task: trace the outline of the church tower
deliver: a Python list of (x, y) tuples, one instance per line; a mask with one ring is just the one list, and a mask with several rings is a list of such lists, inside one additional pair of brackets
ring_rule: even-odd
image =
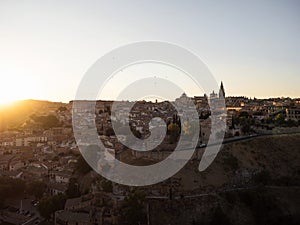
[(221, 82), (221, 84), (219, 92), (219, 98), (225, 98), (225, 92), (223, 82)]

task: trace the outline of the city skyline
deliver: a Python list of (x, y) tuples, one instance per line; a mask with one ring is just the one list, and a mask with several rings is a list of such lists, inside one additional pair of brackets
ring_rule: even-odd
[[(298, 13), (300, 5), (297, 1), (274, 2), (268, 1), (264, 2), (256, 1), (239, 3), (228, 1), (211, 2), (205, 1), (199, 2), (191, 1), (183, 3), (166, 1), (158, 6), (154, 4), (129, 1), (111, 2), (91, 1), (91, 4), (84, 4), (83, 0), (72, 4), (66, 1), (53, 2), (47, 1), (40, 3), (33, 1), (19, 2), (7, 1), (1, 1), (0, 6), (0, 74), (1, 78), (0, 89), (0, 103), (5, 103), (20, 99), (34, 99), (66, 102), (74, 98), (78, 85), (82, 77), (91, 65), (99, 58), (111, 50), (129, 43), (145, 40), (161, 40), (177, 44), (190, 50), (201, 58), (208, 67), (219, 84), (223, 79), (229, 96), (242, 96), (262, 98), (277, 97), (290, 97), (295, 98), (300, 96), (298, 85), (300, 81), (299, 26), (300, 17)], [(111, 86), (115, 88), (108, 94), (104, 94), (104, 99), (113, 99), (116, 94), (121, 87), (120, 81)], [(191, 86), (187, 86), (187, 93), (192, 96), (204, 94), (195, 91)], [(144, 73), (156, 75), (157, 71), (144, 69)], [(129, 73), (130, 79), (135, 79), (139, 77)], [(183, 78), (179, 83), (186, 83), (187, 79)]]

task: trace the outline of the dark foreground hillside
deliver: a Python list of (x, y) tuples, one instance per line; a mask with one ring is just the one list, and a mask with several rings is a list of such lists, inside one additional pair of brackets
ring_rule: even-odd
[(192, 162), (179, 172), (173, 179), (179, 182), (178, 188), (172, 183), (172, 197), (168, 199), (155, 199), (149, 200), (148, 208), (150, 213), (151, 224), (168, 224), (177, 225), (192, 224), (196, 225), (215, 224), (231, 224), (235, 225), (244, 224), (252, 225), (256, 224), (283, 225), (300, 224), (300, 135), (279, 135), (275, 136), (258, 138), (251, 140), (224, 145), (217, 158), (209, 168), (203, 174), (197, 171), (198, 162)]

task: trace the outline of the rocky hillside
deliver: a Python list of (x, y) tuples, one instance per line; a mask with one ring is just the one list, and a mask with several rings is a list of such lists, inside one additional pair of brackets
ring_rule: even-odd
[(34, 114), (39, 115), (43, 115), (54, 114), (59, 107), (65, 107), (69, 105), (64, 103), (58, 102), (54, 102), (35, 100), (21, 100), (23, 101), (18, 101), (4, 107), (0, 107), (0, 131), (9, 128), (7, 129), (13, 128), (17, 128), (23, 124), (29, 117), (30, 116)]
[[(150, 212), (157, 214), (158, 219), (152, 222), (152, 224), (179, 224), (177, 225), (191, 224), (195, 225), (200, 224), (230, 224), (234, 225), (245, 224), (251, 225), (258, 224), (271, 224), (275, 225), (296, 224), (300, 224), (300, 135), (275, 135), (277, 136), (262, 137), (251, 140), (233, 143), (224, 145), (222, 149), (214, 162), (205, 172), (201, 173), (197, 172), (198, 161), (191, 162), (173, 178), (173, 195), (179, 197), (172, 200), (150, 200)], [(183, 188), (176, 184), (180, 182)], [(171, 179), (165, 183), (171, 183)]]

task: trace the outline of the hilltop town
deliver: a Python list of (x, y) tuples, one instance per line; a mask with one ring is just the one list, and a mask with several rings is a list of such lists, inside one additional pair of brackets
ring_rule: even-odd
[[(161, 144), (153, 151), (145, 152), (134, 151), (123, 145), (117, 138), (112, 127), (112, 121), (117, 122), (121, 128), (127, 122), (112, 113), (113, 101), (96, 101), (94, 113), (98, 135), (111, 155), (122, 161), (136, 165), (149, 165), (165, 159), (174, 149), (181, 132), (187, 132), (180, 120), (180, 113), (175, 110), (173, 103), (190, 100), (194, 102), (199, 116), (199, 141), (194, 157), (178, 174), (164, 182), (148, 187), (134, 188), (116, 184), (105, 179), (93, 171), (80, 154), (77, 143), (73, 135), (72, 114), (74, 101), (63, 103), (29, 100), (20, 102), (1, 110), (0, 125), (0, 224), (60, 224), (201, 224), (215, 224), (220, 221), (211, 221), (212, 215), (218, 215), (222, 224), (235, 224), (227, 215), (229, 208), (227, 204), (242, 204), (241, 208), (247, 212), (240, 212), (240, 221), (249, 216), (249, 208), (252, 203), (247, 202), (247, 196), (259, 193), (268, 200), (277, 190), (284, 201), (288, 196), (281, 196), (281, 188), (286, 188), (285, 193), (290, 193), (289, 185), (294, 187), (293, 192), (299, 196), (299, 167), (300, 99), (283, 98), (261, 99), (242, 97), (227, 97), (223, 83), (219, 90), (208, 95), (189, 97), (184, 93), (173, 102), (166, 101), (158, 102), (136, 101), (128, 116), (131, 130), (137, 138), (146, 139), (151, 132), (151, 118), (161, 117), (167, 125), (167, 135)], [(198, 172), (197, 167), (211, 134), (211, 118), (210, 101), (224, 101), (226, 108), (226, 125), (223, 147), (215, 162), (203, 173)], [(272, 202), (281, 219), (293, 218), (297, 213), (297, 206), (286, 206), (292, 210), (283, 213), (278, 203)], [(178, 220), (175, 212), (187, 213), (196, 210), (199, 216), (182, 221)], [(83, 107), (75, 109), (78, 114), (91, 101), (81, 101)], [(212, 210), (209, 214), (205, 214), (203, 203)], [(126, 103), (119, 102), (120, 107), (126, 107)], [(260, 198), (254, 204), (262, 204)], [(165, 219), (158, 221), (155, 215)], [(252, 221), (247, 224), (257, 224), (257, 221)]]

